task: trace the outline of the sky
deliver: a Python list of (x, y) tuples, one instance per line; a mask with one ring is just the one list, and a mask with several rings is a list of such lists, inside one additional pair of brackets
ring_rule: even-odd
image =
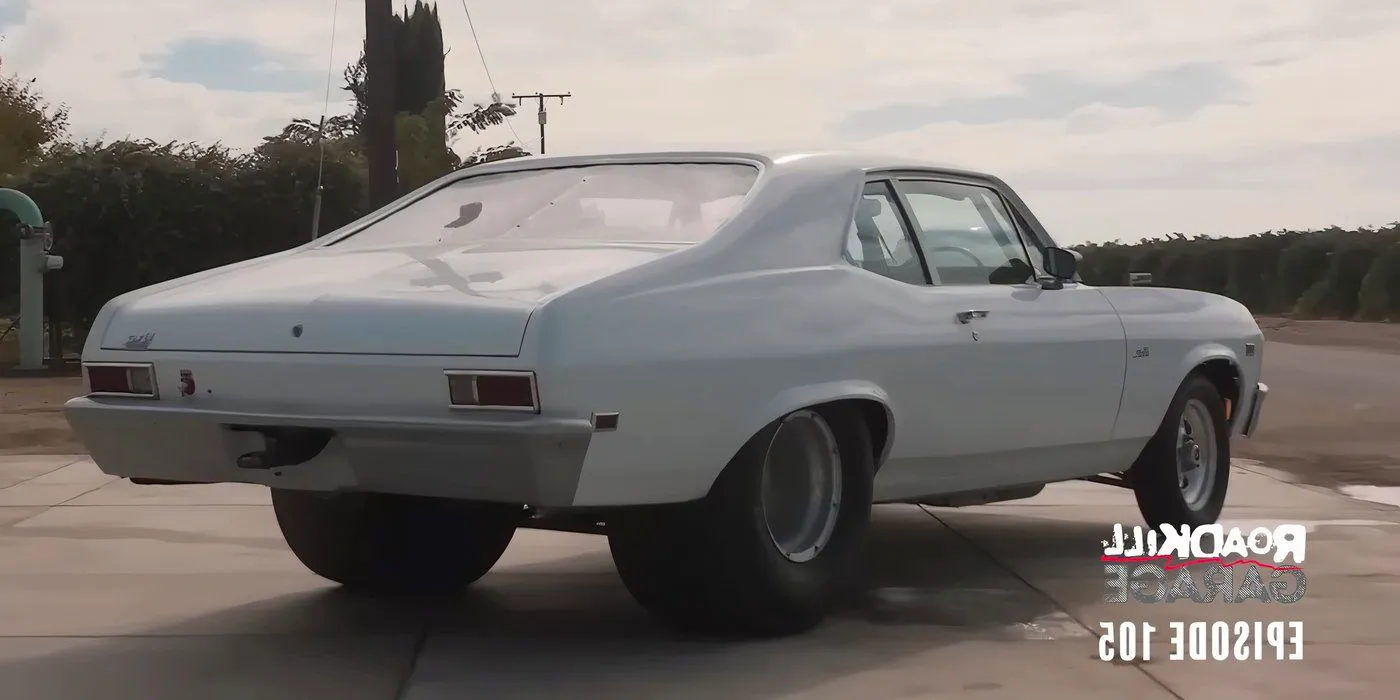
[[(1163, 233), (1246, 235), (1272, 229), (1386, 224), (1400, 218), (1400, 4), (1385, 0), (713, 0), (701, 3), (654, 0), (468, 0), (495, 85), (507, 97), (513, 92), (572, 92), (568, 102), (550, 104), (549, 153), (688, 147), (849, 150), (910, 156), (996, 173), (1018, 190), (1061, 243), (1139, 238)], [(363, 37), (363, 0), (340, 0), (333, 44), (333, 0), (0, 0), (3, 69), (34, 78), (49, 98), (69, 104), (76, 135), (214, 141), (248, 149), (295, 117), (318, 118), (323, 111), (328, 66), (336, 75), (358, 55)], [(477, 101), (491, 95), (460, 0), (441, 0), (449, 83)], [(529, 107), (513, 123), (461, 141), (459, 151), (521, 138), (533, 149), (538, 127)], [(330, 111), (346, 111), (344, 92), (332, 91)]]

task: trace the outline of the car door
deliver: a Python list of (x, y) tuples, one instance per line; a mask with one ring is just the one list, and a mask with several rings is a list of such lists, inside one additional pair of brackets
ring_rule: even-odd
[(894, 178), (894, 185), (934, 284), (930, 308), (958, 327), (972, 349), (957, 373), (946, 376), (928, 390), (947, 394), (938, 399), (957, 402), (959, 439), (948, 445), (934, 445), (931, 465), (961, 471), (963, 483), (986, 481), (985, 486), (1069, 478), (1125, 468), (1132, 458), (1111, 442), (1122, 393), (1126, 363), (1126, 337), (1116, 311), (1100, 291), (1071, 281), (1043, 283), (1037, 280), (1043, 261), (1038, 241), (1021, 230), (1012, 209), (991, 183), (932, 176)]
[(966, 369), (977, 360), (977, 348), (968, 331), (953, 319), (963, 301), (945, 296), (932, 284), (908, 219), (889, 180), (868, 181), (848, 231), (843, 256), (848, 263), (860, 269), (858, 294), (867, 301), (860, 318), (843, 320), (861, 327), (865, 352), (848, 357), (847, 372), (875, 381), (885, 392), (896, 421), (892, 443), (874, 484), (877, 501), (907, 500), (931, 494), (977, 487), (977, 470), (941, 460), (959, 455), (968, 431), (984, 425), (994, 426), (995, 411), (980, 407), (975, 414), (957, 396), (974, 386)]

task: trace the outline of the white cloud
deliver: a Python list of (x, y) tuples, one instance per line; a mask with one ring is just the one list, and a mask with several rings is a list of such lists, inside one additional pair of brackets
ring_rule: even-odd
[[(573, 92), (573, 100), (551, 106), (550, 152), (694, 143), (849, 147), (908, 154), (984, 168), (1027, 182), (1024, 193), (1064, 241), (1175, 231), (1243, 234), (1274, 227), (1387, 222), (1400, 216), (1393, 183), (1375, 183), (1347, 159), (1354, 149), (1330, 152), (1316, 144), (1361, 141), (1400, 133), (1400, 96), (1382, 86), (1400, 69), (1400, 6), (1389, 0), (1177, 0), (1173, 2), (1076, 0), (715, 0), (704, 3), (664, 3), (653, 0), (469, 0), (500, 91)], [(47, 95), (70, 104), (80, 133), (198, 139), (248, 147), (295, 116), (319, 116), (321, 90), (299, 95), (218, 92), (149, 77), (145, 57), (189, 38), (255, 40), (295, 62), (294, 70), (325, 71), (333, 0), (34, 0), (23, 25), (6, 28), (5, 67), (38, 77)], [(841, 143), (832, 127), (850, 112), (891, 103), (971, 99), (1013, 92), (1024, 75), (1059, 70), (1088, 80), (1125, 81), (1158, 68), (1217, 63), (1243, 85), (1238, 96), (1177, 121), (1149, 108), (1086, 104), (1057, 120), (967, 125), (941, 123), (857, 143)], [(483, 99), (489, 93), (459, 0), (440, 0), (451, 84)], [(334, 62), (337, 72), (358, 54), (362, 35), (363, 2), (342, 0)], [(1151, 175), (1162, 168), (1174, 178), (1208, 177), (1230, 162), (1237, 186), (1181, 187)], [(1092, 179), (1127, 181), (1112, 189), (1088, 190), (1055, 184)], [(514, 125), (524, 139), (535, 139), (536, 121), (527, 109)], [(512, 139), (507, 130), (482, 137), (490, 143)], [(1302, 162), (1288, 154), (1313, 147)]]

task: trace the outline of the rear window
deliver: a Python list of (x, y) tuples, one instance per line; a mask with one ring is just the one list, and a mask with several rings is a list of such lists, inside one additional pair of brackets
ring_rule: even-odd
[(739, 164), (608, 164), (604, 165), (522, 171), (472, 177), (447, 186), (334, 244), (341, 247), (376, 247), (484, 242), (491, 240), (547, 240), (613, 242), (666, 242), (697, 243), (709, 237), (736, 212), (759, 175), (756, 167)]

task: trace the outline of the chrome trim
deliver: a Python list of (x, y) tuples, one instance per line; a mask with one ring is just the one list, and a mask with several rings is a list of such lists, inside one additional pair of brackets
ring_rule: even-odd
[(1257, 384), (1255, 393), (1245, 421), (1241, 430), (1241, 435), (1245, 437), (1250, 437), (1256, 432), (1262, 411), (1262, 405), (1266, 399), (1269, 391), (1268, 385), (1261, 382)]
[[(620, 414), (616, 412), (596, 412), (590, 415), (590, 424), (593, 428), (595, 432), (609, 432), (616, 431), (620, 421)], [(598, 419), (601, 417), (610, 417), (616, 419), (612, 428), (598, 428)]]
[(483, 376), (523, 376), (529, 379), (533, 407), (507, 406), (460, 405), (452, 403), (451, 395), (450, 380), (448, 386), (448, 409), (456, 411), (475, 411), (514, 412), (540, 414), (540, 402), (536, 374), (532, 371), (476, 370), (449, 369), (444, 371), (444, 376), (448, 378), (455, 376), (472, 376), (472, 400), (479, 403), (479, 398), (476, 382), (476, 377)]
[(129, 369), (144, 369), (148, 372), (152, 389), (150, 393), (118, 392), (88, 392), (83, 396), (90, 397), (101, 397), (147, 399), (159, 399), (158, 379), (153, 363), (111, 362), (94, 361), (81, 363), (86, 388), (91, 388), (91, 382), (87, 371), (89, 367), (117, 367)]

